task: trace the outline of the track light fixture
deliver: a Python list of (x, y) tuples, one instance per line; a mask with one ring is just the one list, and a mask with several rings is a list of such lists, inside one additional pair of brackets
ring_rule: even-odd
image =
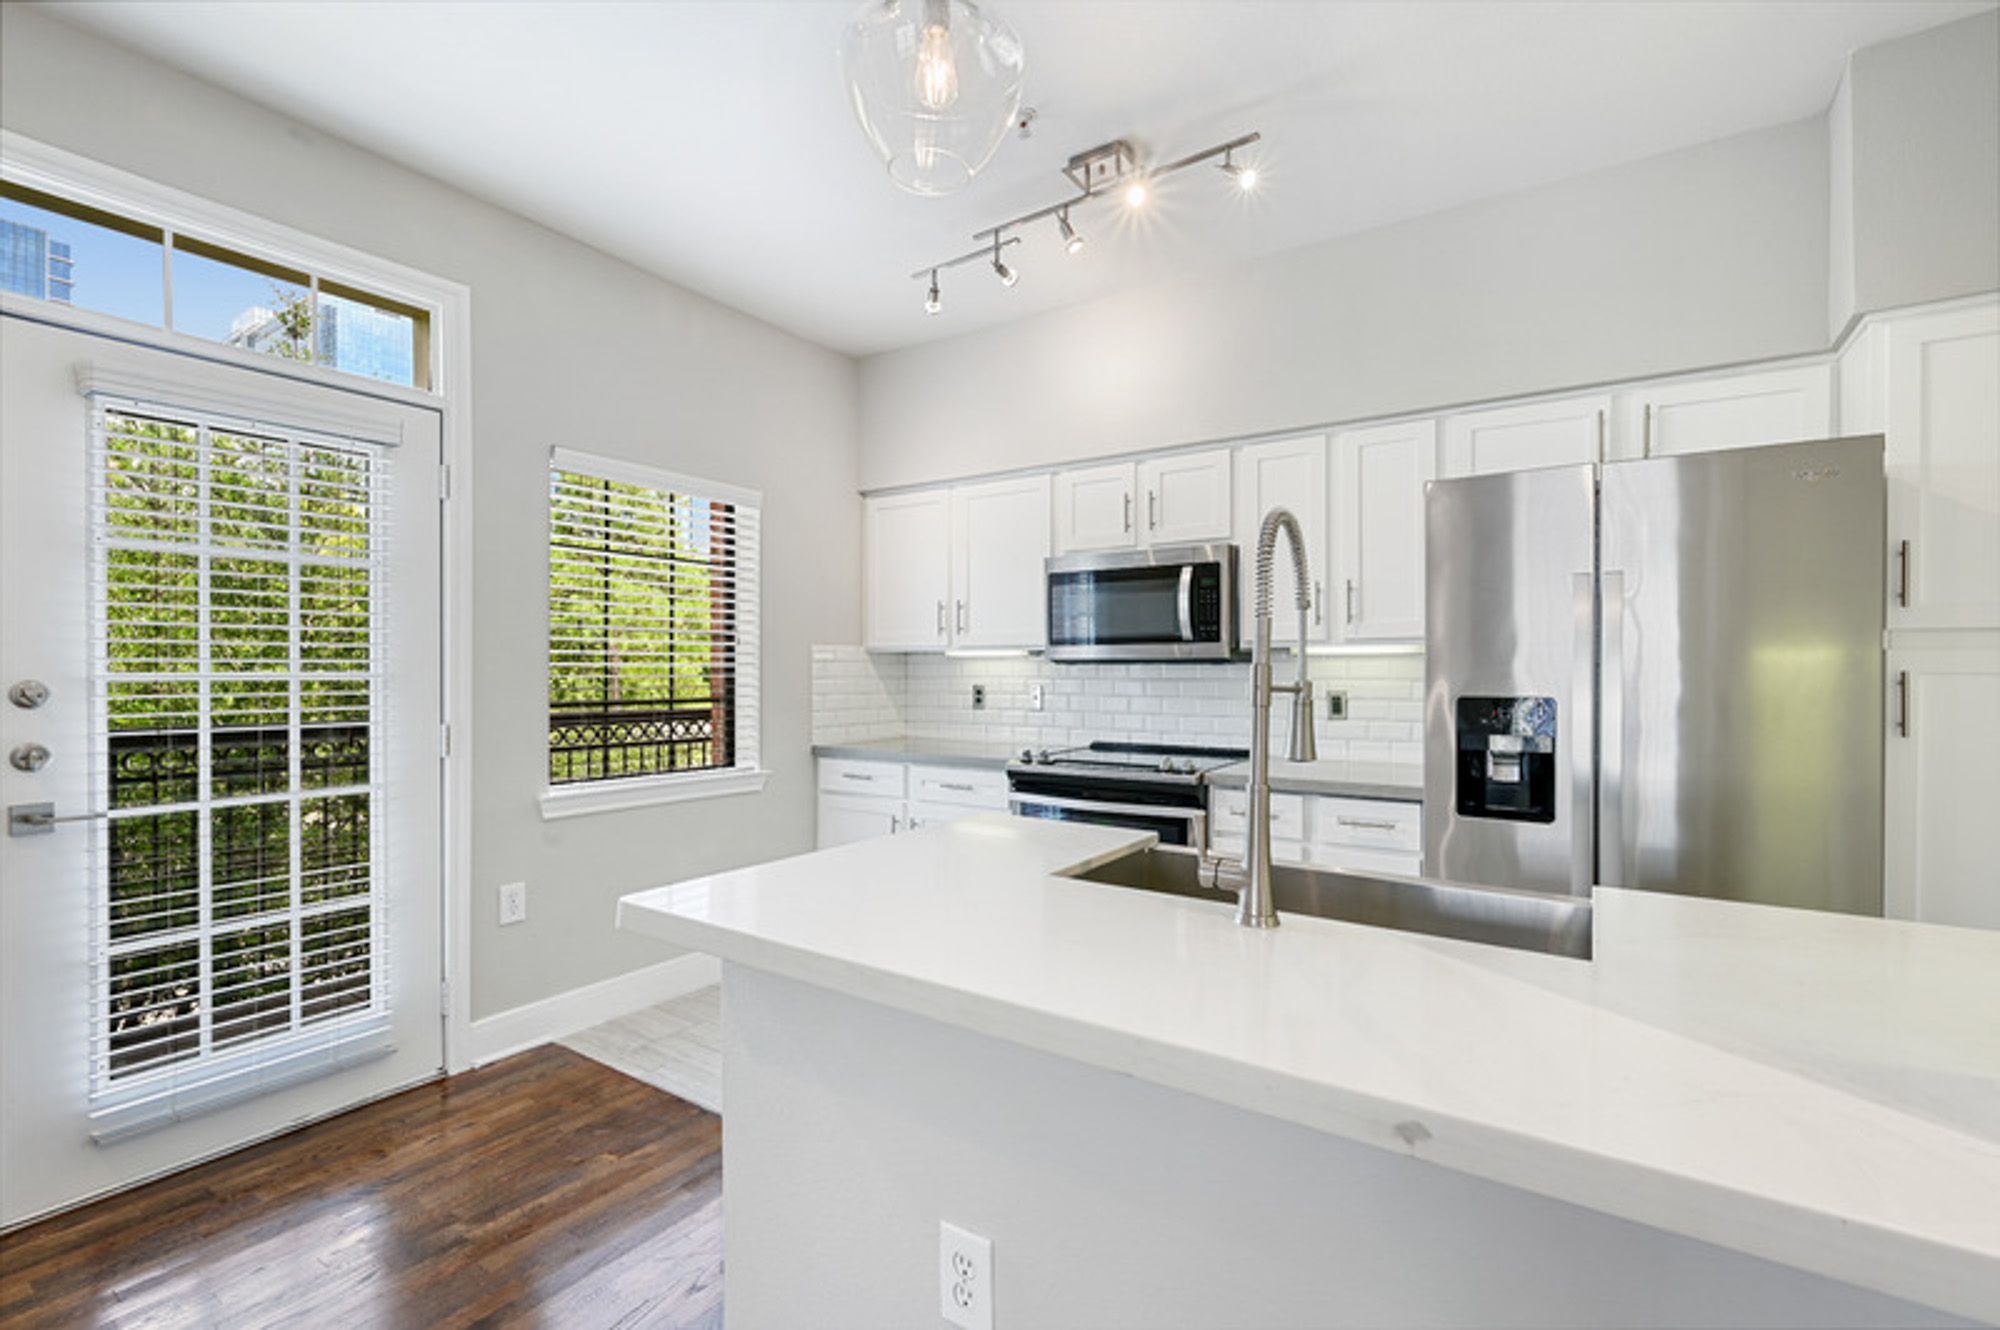
[(1084, 247), (1084, 238), (1075, 230), (1070, 221), (1068, 207), (1064, 207), (1057, 215), (1059, 229), (1064, 242), (1066, 252), (1073, 255), (1079, 253)]
[(1244, 193), (1255, 189), (1259, 176), (1254, 164), (1235, 162), (1233, 153), (1261, 141), (1261, 134), (1253, 132), (1156, 167), (1141, 166), (1130, 142), (1121, 139), (1073, 156), (1063, 173), (1079, 192), (1067, 199), (974, 233), (981, 247), (912, 272), (913, 278), (930, 280), (926, 311), (935, 314), (941, 309), (938, 286), (939, 271), (972, 262), (987, 261), (1004, 285), (1012, 287), (1019, 274), (1003, 260), (1002, 251), (1007, 246), (1020, 243), (1019, 229), (1048, 217), (1054, 217), (1066, 252), (1073, 255), (1084, 249), (1084, 238), (1071, 222), (1072, 209), (1117, 192), (1130, 209), (1145, 205), (1156, 181), (1181, 170), (1220, 157), (1218, 165)]
[(1255, 165), (1235, 163), (1232, 158), (1233, 149), (1225, 149), (1224, 159), (1220, 166), (1221, 170), (1232, 177), (1241, 192), (1250, 193), (1256, 189), (1259, 179), (1259, 172)]
[(991, 265), (994, 272), (1004, 286), (1013, 287), (1018, 280), (1018, 274), (1004, 262), (1001, 253), (1000, 236), (996, 232), (992, 253)]

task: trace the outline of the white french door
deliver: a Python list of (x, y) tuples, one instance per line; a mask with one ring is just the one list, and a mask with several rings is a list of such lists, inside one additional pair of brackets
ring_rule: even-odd
[(0, 841), (0, 1227), (18, 1223), (435, 1076), (442, 1069), (438, 415), (433, 411), (3, 316), (0, 333), (0, 750), (7, 833)]

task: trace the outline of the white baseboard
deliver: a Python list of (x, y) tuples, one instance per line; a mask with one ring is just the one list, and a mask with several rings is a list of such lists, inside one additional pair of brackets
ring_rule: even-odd
[(721, 964), (715, 957), (699, 953), (686, 953), (667, 961), (472, 1022), (466, 1044), (469, 1066), (481, 1066), (518, 1052), (554, 1041), (591, 1026), (719, 982)]

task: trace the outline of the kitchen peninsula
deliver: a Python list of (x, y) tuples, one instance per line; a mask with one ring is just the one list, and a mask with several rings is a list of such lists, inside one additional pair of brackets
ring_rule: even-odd
[(1594, 961), (1583, 962), (1287, 915), (1270, 933), (1235, 928), (1227, 902), (1174, 899), (1065, 876), (1146, 846), (1144, 832), (987, 816), (636, 893), (620, 902), (620, 927), (721, 957), (725, 964), (729, 1303), (732, 1325), (935, 1325), (940, 1220), (992, 1239), (996, 1325), (1952, 1325), (2000, 1317), (2000, 934), (1616, 891), (1598, 892)]

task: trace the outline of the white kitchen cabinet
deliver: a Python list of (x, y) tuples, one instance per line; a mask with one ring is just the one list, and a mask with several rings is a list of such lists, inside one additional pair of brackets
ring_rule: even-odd
[(1888, 490), (1889, 626), (1892, 631), (2000, 627), (2000, 303), (1988, 302), (1881, 319), (1859, 333), (1841, 360), (1842, 433), (1884, 432)]
[(1832, 364), (1823, 363), (1648, 385), (1617, 394), (1612, 456), (1626, 458), (1677, 456), (1730, 448), (1828, 438), (1834, 433)]
[(1323, 796), (1314, 799), (1310, 808), (1309, 855), (1312, 865), (1360, 873), (1386, 873), (1408, 876), (1420, 875), (1422, 860), (1422, 804), (1414, 802)]
[(1004, 770), (841, 758), (818, 759), (818, 819), (815, 846), (821, 849), (865, 839), (905, 833), (989, 811), (1007, 811), (1007, 784)]
[(1054, 475), (1054, 546), (1061, 553), (1230, 539), (1231, 527), (1231, 453), (1225, 448), (1064, 470)]
[[(1238, 622), (1241, 642), (1246, 648), (1253, 642), (1255, 589), (1254, 555), (1263, 517), (1272, 507), (1284, 506), (1297, 518), (1304, 538), (1311, 583), (1312, 611), (1307, 627), (1308, 642), (1331, 641), (1334, 614), (1327, 604), (1327, 589), (1336, 584), (1331, 562), (1327, 439), (1319, 434), (1304, 437), (1247, 446), (1236, 451), (1234, 470), (1235, 517), (1234, 538), (1240, 550)], [(1294, 567), (1288, 547), (1280, 540), (1273, 572), (1273, 641), (1282, 645), (1296, 642), (1298, 629)]]
[(1333, 441), (1339, 561), (1337, 582), (1339, 637), (1346, 642), (1422, 640), (1425, 629), (1425, 486), (1437, 475), (1437, 422), (1422, 420), (1338, 432)]
[(1050, 536), (1050, 481), (1046, 474), (918, 492), (869, 497), (864, 512), (864, 645), (875, 650), (941, 650), (952, 647), (1033, 648), (1044, 644), (1043, 571)]
[(2000, 749), (2000, 634), (1978, 634), (1989, 645), (1898, 648), (1887, 653), (1888, 731), (1885, 743), (1884, 893), (1887, 916), (1934, 923), (2000, 929), (2000, 873), (1995, 867), (1993, 819), (2000, 806), (2000, 771), (1994, 760)]
[(955, 487), (951, 493), (951, 645), (961, 647), (1039, 647), (1045, 644), (1044, 561), (1050, 549), (1050, 481), (1047, 474)]
[[(1211, 853), (1240, 859), (1247, 851), (1248, 819), (1248, 788), (1211, 789), (1209, 803), (1209, 840)], [(1295, 793), (1274, 792), (1270, 797), (1271, 825), (1270, 847), (1273, 862), (1299, 864), (1307, 862), (1307, 796)]]
[(1585, 464), (1604, 460), (1611, 403), (1610, 396), (1599, 394), (1545, 401), (1466, 412), (1446, 417), (1443, 428), (1442, 473), (1451, 477), (1499, 473), (1570, 464)]
[(867, 498), (864, 509), (864, 644), (873, 650), (943, 649), (949, 642), (951, 507), (949, 491), (940, 489)]

